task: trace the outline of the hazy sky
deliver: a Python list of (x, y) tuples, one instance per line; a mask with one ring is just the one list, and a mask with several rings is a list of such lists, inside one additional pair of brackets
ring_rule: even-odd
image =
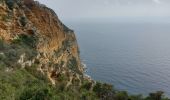
[(128, 18), (139, 17), (170, 17), (170, 0), (37, 0), (44, 4), (53, 9), (54, 9), (57, 14), (61, 19), (88, 18), (109, 18), (124, 17)]

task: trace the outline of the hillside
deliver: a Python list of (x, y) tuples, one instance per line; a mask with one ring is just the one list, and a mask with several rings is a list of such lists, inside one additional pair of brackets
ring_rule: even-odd
[(79, 49), (74, 31), (70, 29), (61, 22), (53, 10), (43, 5), (36, 1), (30, 0), (0, 0), (0, 100), (101, 100), (99, 99), (106, 100), (169, 100), (167, 99), (161, 99), (162, 92), (153, 93), (148, 97), (144, 99), (141, 95), (133, 96), (129, 95), (125, 92), (118, 91), (113, 89), (112, 85), (96, 82), (89, 78), (84, 75), (84, 69), (79, 56)]

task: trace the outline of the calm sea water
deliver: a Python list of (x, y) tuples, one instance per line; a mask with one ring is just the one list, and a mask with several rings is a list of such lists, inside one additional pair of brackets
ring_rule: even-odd
[(75, 30), (80, 48), (82, 61), (87, 64), (87, 74), (91, 76), (94, 79), (99, 81), (106, 82), (110, 83), (114, 85), (116, 89), (122, 90), (126, 90), (133, 94), (137, 94), (139, 93), (146, 94), (150, 92), (161, 90), (165, 92), (170, 97), (170, 24), (166, 23), (157, 23), (147, 22), (143, 23), (131, 22), (104, 22), (106, 23), (99, 22), (95, 22), (76, 22), (68, 23), (72, 29), (73, 28)]

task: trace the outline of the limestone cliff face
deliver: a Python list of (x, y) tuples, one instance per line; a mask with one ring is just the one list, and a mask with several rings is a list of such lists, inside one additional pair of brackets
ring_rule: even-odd
[[(6, 56), (10, 53), (16, 58), (11, 58), (12, 64), (8, 63), (4, 63), (12, 70), (13, 70), (15, 66), (19, 66), (23, 68), (31, 66), (36, 66), (37, 70), (42, 73), (48, 77), (52, 84), (57, 84), (58, 80), (58, 77), (63, 76), (61, 75), (67, 76), (66, 81), (66, 85), (67, 87), (73, 83), (73, 82), (77, 82), (78, 85), (80, 85), (83, 78), (83, 68), (79, 56), (79, 51), (75, 35), (73, 31), (68, 28), (61, 22), (57, 16), (54, 11), (41, 4), (36, 1), (30, 0), (0, 0), (0, 39), (4, 41), (7, 46), (8, 47), (0, 48), (0, 54)], [(23, 44), (23, 47), (19, 46)], [(10, 59), (6, 59), (6, 61), (8, 60)]]
[(96, 82), (87, 77), (83, 76), (83, 69), (79, 55), (79, 51), (78, 46), (74, 32), (64, 25), (58, 18), (54, 11), (44, 5), (40, 4), (33, 0), (0, 0), (0, 100), (170, 100), (168, 99), (161, 99), (163, 92), (159, 92), (150, 94), (150, 96), (145, 99), (140, 96), (130, 96), (125, 92), (115, 91), (111, 85), (104, 83)]

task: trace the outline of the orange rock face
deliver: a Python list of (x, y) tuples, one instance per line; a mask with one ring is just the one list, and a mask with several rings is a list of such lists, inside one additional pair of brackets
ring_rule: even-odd
[[(61, 74), (65, 74), (70, 77), (74, 75), (77, 80), (78, 78), (81, 82), (80, 78), (83, 74), (83, 70), (79, 56), (79, 52), (77, 43), (76, 38), (74, 32), (65, 26), (59, 19), (53, 10), (41, 4), (36, 1), (30, 0), (17, 0), (17, 2), (15, 1), (11, 10), (11, 6), (9, 10), (9, 5), (6, 4), (5, 1), (0, 3), (0, 39), (3, 39), (4, 41), (9, 43), (16, 39), (22, 34), (26, 35), (29, 37), (36, 37), (37, 41), (33, 49), (37, 51), (37, 55), (34, 57), (29, 61), (24, 61), (25, 54), (19, 55), (22, 57), (19, 59), (19, 64), (23, 65), (23, 66), (29, 63), (29, 65), (34, 64), (35, 61), (40, 62), (38, 63), (38, 67), (37, 69), (43, 73), (46, 74), (53, 84), (57, 83), (56, 76)], [(68, 78), (69, 83), (69, 85), (72, 78)]]

